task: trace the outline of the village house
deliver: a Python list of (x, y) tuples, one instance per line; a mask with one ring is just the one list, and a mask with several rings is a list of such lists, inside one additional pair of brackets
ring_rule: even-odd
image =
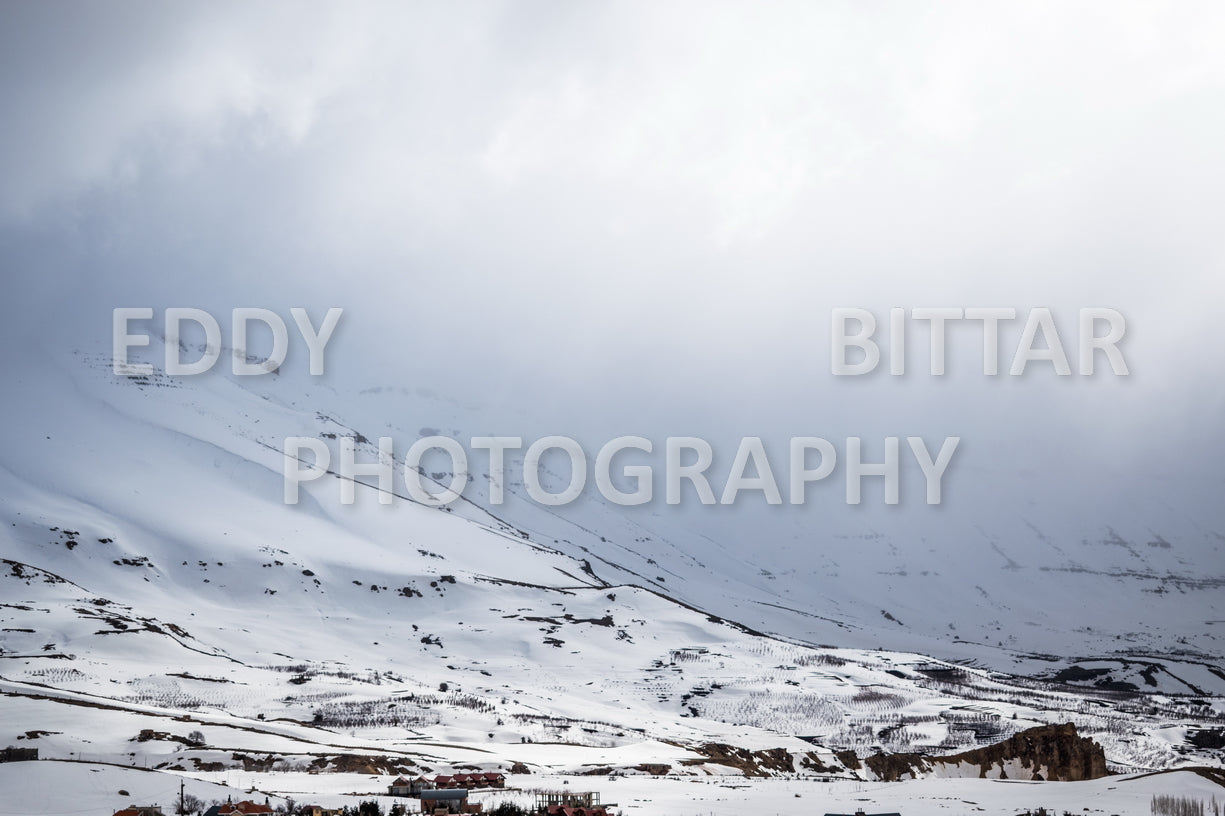
[(452, 778), (456, 787), (463, 787), (479, 789), (490, 788), (505, 788), (505, 776), (498, 772), (459, 774)]
[(114, 816), (163, 816), (163, 812), (160, 806), (130, 806), (115, 812)]
[(436, 783), (432, 785), (428, 780), (421, 776), (410, 780), (402, 776), (398, 776), (389, 786), (388, 792), (390, 796), (407, 797), (419, 797), (422, 790), (432, 787), (436, 788), (440, 787)]
[(325, 808), (319, 805), (306, 805), (298, 808), (297, 811), (298, 816), (340, 816), (342, 809), (333, 809)]
[(441, 790), (465, 788), (470, 789), (505, 788), (505, 775), (499, 772), (477, 772), (475, 773), (463, 773), (452, 775), (440, 775), (435, 777), (433, 781), (434, 789)]
[(235, 803), (230, 800), (223, 804), (214, 806), (205, 811), (204, 816), (256, 816), (262, 814), (271, 814), (275, 812), (266, 797), (264, 803), (260, 804), (247, 800)]

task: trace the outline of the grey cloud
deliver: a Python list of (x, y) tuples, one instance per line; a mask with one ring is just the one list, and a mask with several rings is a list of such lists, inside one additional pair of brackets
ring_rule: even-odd
[[(1020, 460), (1041, 463), (1081, 450), (1080, 468), (1051, 473), (1055, 485), (1076, 492), (1092, 471), (1146, 456), (1183, 462), (1174, 476), (1193, 484), (1215, 468), (1207, 453), (1220, 438), (1222, 344), (1209, 306), (1225, 289), (1215, 214), (1222, 209), (1220, 9), (1111, 4), (1109, 15), (1057, 6), (767, 5), (750, 15), (737, 5), (482, 5), (10, 4), (4, 11), (0, 104), (10, 124), (0, 145), (0, 239), (12, 288), (3, 308), (15, 327), (52, 320), (63, 340), (106, 347), (109, 308), (119, 305), (346, 307), (345, 357), (336, 382), (357, 387), (390, 379), (425, 383), (455, 396), (529, 406), (537, 417), (601, 433), (651, 430), (731, 435), (958, 433), (978, 443), (965, 450), (1007, 485)], [(922, 375), (924, 333), (913, 329), (911, 376), (842, 383), (828, 374), (829, 309), (931, 306), (1051, 306), (1069, 327), (1080, 305), (1116, 306), (1131, 320), (1131, 382), (986, 381), (976, 371), (974, 337), (957, 341), (958, 370), (943, 382)]]

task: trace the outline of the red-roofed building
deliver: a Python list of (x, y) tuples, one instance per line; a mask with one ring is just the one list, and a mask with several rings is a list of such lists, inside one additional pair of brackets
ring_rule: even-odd
[(236, 803), (228, 802), (218, 807), (217, 816), (255, 816), (259, 814), (273, 814), (274, 810), (270, 805), (266, 798), (264, 803), (260, 804), (247, 800)]
[(465, 788), (469, 789), (500, 788), (505, 788), (505, 776), (499, 772), (478, 772), (474, 773), (461, 773), (453, 775), (440, 775), (435, 777), (433, 781), (433, 789), (454, 789)]
[(113, 816), (163, 816), (163, 812), (160, 806), (130, 806), (116, 812)]

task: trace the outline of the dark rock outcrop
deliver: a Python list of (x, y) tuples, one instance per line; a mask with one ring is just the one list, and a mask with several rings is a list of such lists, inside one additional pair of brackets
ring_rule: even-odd
[[(965, 763), (975, 767), (980, 778), (988, 776), (994, 769), (1005, 775), (1004, 765), (1012, 763), (1014, 777), (1025, 780), (1078, 781), (1100, 778), (1109, 775), (1102, 747), (1091, 739), (1080, 736), (1072, 723), (1036, 727), (1016, 734), (1000, 743), (948, 756), (930, 757), (917, 754), (880, 754), (867, 758), (863, 761), (877, 777), (886, 781), (895, 781), (911, 776), (916, 777), (939, 770), (948, 776), (951, 768)], [(1016, 774), (1016, 765), (1020, 766), (1022, 773)]]
[(795, 770), (793, 756), (785, 749), (781, 748), (753, 751), (721, 743), (707, 743), (693, 749), (706, 759), (681, 761), (685, 765), (699, 765), (711, 763), (739, 769), (745, 776), (763, 777), (778, 773), (793, 773)]
[(853, 771), (861, 769), (861, 765), (855, 752), (849, 749), (841, 751), (835, 753), (836, 758), (847, 768)]

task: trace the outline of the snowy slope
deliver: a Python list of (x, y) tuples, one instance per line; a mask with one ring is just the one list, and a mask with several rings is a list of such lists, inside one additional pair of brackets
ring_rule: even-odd
[[(0, 787), (4, 792), (0, 813), (10, 816), (21, 814), (55, 814), (61, 816), (110, 813), (127, 806), (160, 805), (167, 814), (180, 800), (180, 777), (150, 771), (145, 769), (82, 762), (55, 761), (6, 763), (0, 766)], [(275, 806), (283, 805), (285, 800), (278, 796), (235, 789), (213, 783), (187, 778), (184, 793), (204, 802), (250, 800)]]
[[(1047, 473), (1071, 469), (1080, 452), (1067, 451), (1067, 462), (1017, 474), (1023, 498), (968, 473), (955, 509), (902, 506), (888, 512), (832, 512), (830, 506), (764, 507), (747, 500), (732, 508), (610, 505), (590, 488), (573, 504), (549, 509), (525, 497), (521, 451), (508, 453), (506, 504), (490, 505), (486, 463), (474, 452), (469, 486), (449, 511), (592, 564), (604, 582), (644, 586), (761, 630), (814, 643), (921, 651), (947, 659), (972, 660), (1008, 671), (1053, 676), (1074, 658), (1116, 659), (1109, 680), (1172, 693), (1222, 693), (1225, 680), (1201, 666), (1221, 661), (1225, 552), (1225, 520), (1203, 515), (1219, 485), (1204, 484), (1172, 494), (1159, 479), (1138, 473), (1121, 493), (1104, 494), (1094, 507), (1069, 506)], [(543, 425), (529, 410), (497, 405), (460, 405), (422, 387), (372, 386), (342, 393), (301, 373), (240, 379), (224, 373), (132, 383), (110, 375), (108, 358), (81, 356), (64, 372), (92, 397), (124, 416), (210, 444), (280, 472), (279, 450), (289, 434), (326, 438), (336, 463), (340, 436), (358, 436), (359, 457), (373, 461), (377, 437), (390, 436), (399, 455), (420, 436), (436, 432), (462, 441), (481, 434), (516, 434), (528, 441), (563, 429)], [(320, 509), (346, 527), (371, 519), (340, 506), (339, 484), (323, 482), (312, 488)], [(612, 435), (576, 421), (573, 432), (590, 454)], [(280, 488), (265, 481), (258, 487), (261, 499), (277, 500)], [(430, 474), (445, 483), (450, 477), (443, 461)], [(396, 526), (395, 511), (383, 513), (387, 526)], [(562, 477), (546, 472), (544, 481), (556, 484)]]
[[(403, 500), (381, 507), (373, 489), (360, 489), (356, 505), (340, 505), (332, 477), (307, 486), (300, 505), (282, 503), (280, 437), (297, 434), (380, 433), (294, 393), (292, 383), (215, 378), (133, 381), (112, 377), (108, 360), (84, 354), (66, 360), (29, 352), (7, 362), (12, 383), (39, 396), (9, 403), (0, 460), (0, 630), (0, 699), (8, 744), (37, 746), (45, 757), (148, 766), (225, 780), (226, 774), (342, 767), (344, 755), (360, 756), (375, 774), (481, 768), (644, 774), (661, 765), (676, 773), (738, 775), (742, 769), (710, 761), (709, 744), (789, 753), (796, 769), (823, 767), (833, 777), (869, 779), (870, 773), (843, 768), (836, 750), (956, 752), (1040, 723), (1071, 722), (1103, 744), (1115, 769), (1157, 769), (1192, 763), (1220, 764), (1219, 753), (1190, 747), (1187, 736), (1225, 719), (1217, 669), (1186, 655), (1150, 657), (1131, 669), (1141, 683), (1156, 677), (1156, 693), (1139, 698), (1096, 687), (1098, 662), (1056, 684), (1015, 677), (905, 651), (866, 650), (858, 641), (898, 623), (866, 621), (817, 596), (793, 612), (766, 603), (740, 554), (710, 542), (702, 563), (686, 552), (683, 527), (664, 547), (639, 519), (619, 520), (608, 506), (585, 506), (585, 538), (570, 521), (521, 502), (497, 519), (474, 504), (438, 511)], [(632, 546), (664, 580), (614, 563)], [(997, 661), (989, 645), (965, 651), (983, 665)], [(770, 610), (746, 622), (727, 612)], [(643, 540), (616, 543), (631, 525)], [(888, 599), (896, 610), (910, 597), (901, 591)], [(763, 636), (761, 625), (791, 637)]]

